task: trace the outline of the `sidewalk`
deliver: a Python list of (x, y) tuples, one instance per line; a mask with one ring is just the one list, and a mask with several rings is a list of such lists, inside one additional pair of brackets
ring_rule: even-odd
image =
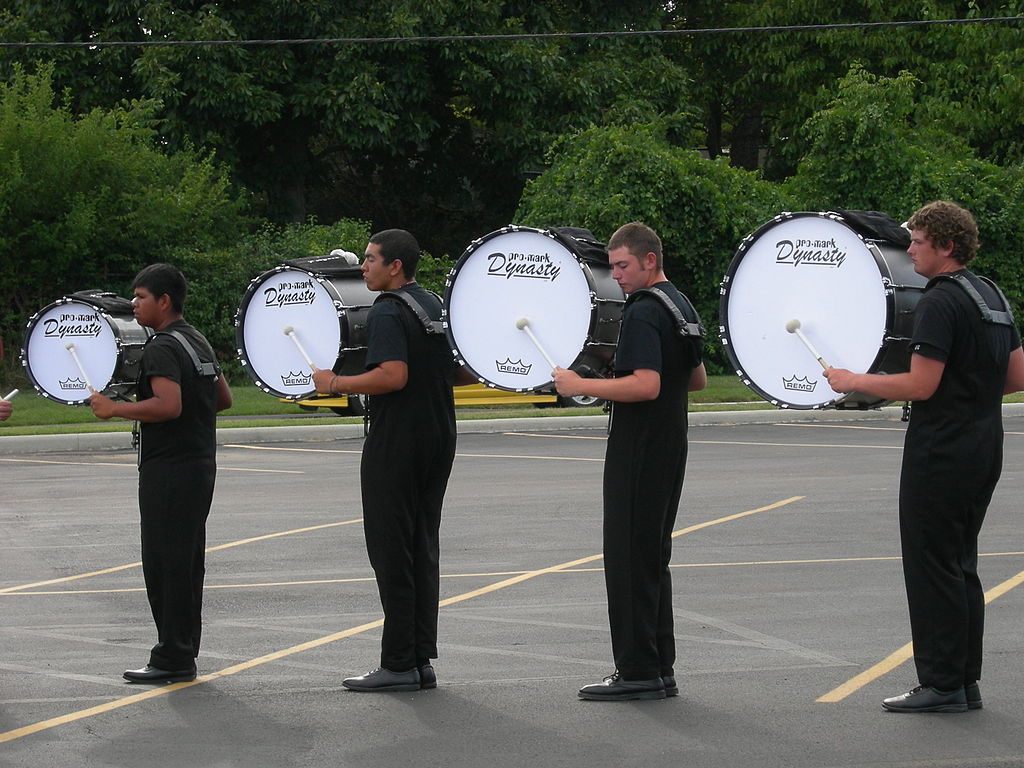
[[(888, 406), (880, 409), (863, 410), (806, 410), (786, 409), (702, 412), (691, 413), (689, 419), (690, 426), (756, 424), (768, 424), (784, 422), (900, 421), (903, 406)], [(130, 450), (131, 435), (126, 432), (111, 433), (76, 433), (53, 435), (0, 437), (0, 455)], [(360, 438), (363, 434), (363, 424), (338, 424), (332, 425), (221, 428), (217, 434), (218, 444), (296, 442), (303, 441), (324, 442), (341, 439)], [(603, 430), (607, 425), (607, 415), (592, 416), (564, 416), (463, 420), (456, 422), (459, 434), (482, 434), (500, 432), (547, 432), (584, 429)], [(1024, 416), (1024, 403), (1003, 404), (1003, 416)]]

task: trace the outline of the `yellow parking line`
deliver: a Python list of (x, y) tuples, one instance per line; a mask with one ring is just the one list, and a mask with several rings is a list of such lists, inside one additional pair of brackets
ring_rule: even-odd
[[(19, 463), (25, 463), (68, 466), (116, 466), (126, 468), (136, 469), (137, 465), (134, 460), (121, 462), (93, 462), (57, 460), (31, 459), (0, 458), (0, 462)], [(268, 469), (246, 468), (218, 466), (218, 471), (229, 471), (283, 474), (305, 474), (304, 470), (290, 470)]]
[[(0, 744), (67, 724), (109, 712), (176, 691), (235, 674), (383, 626), (383, 618), (370, 622), (252, 659), (197, 678), (193, 681), (173, 684), (151, 689), (144, 692), (0, 733)], [(439, 606), (444, 607), (494, 592), (539, 576), (560, 571), (600, 559), (603, 555), (592, 555), (549, 567), (528, 571), (493, 584), (439, 601)], [(755, 513), (775, 509), (804, 497), (793, 497), (786, 500), (752, 510), (712, 520), (675, 532), (674, 536), (735, 520)]]
[[(817, 699), (817, 703), (835, 703), (841, 701), (861, 688), (886, 674), (899, 666), (912, 657), (913, 653), (912, 643), (907, 643), (876, 664), (860, 673)], [(1024, 582), (1024, 570), (1015, 576), (988, 590), (985, 594), (986, 605)]]
[[(206, 553), (213, 552), (257, 542), (281, 537), (329, 528), (343, 526), (361, 522), (362, 518), (307, 527), (253, 537), (206, 548)], [(8, 594), (36, 587), (45, 586), (99, 576), (142, 566), (142, 562), (135, 562), (105, 569), (81, 574), (0, 589), (0, 595)]]

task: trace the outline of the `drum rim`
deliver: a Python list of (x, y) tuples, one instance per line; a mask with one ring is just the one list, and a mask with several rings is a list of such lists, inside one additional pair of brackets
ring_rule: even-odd
[[(819, 218), (833, 221), (845, 227), (858, 238), (872, 257), (878, 267), (885, 294), (891, 297), (894, 276), (891, 267), (878, 243), (867, 239), (849, 225), (841, 215), (834, 211), (785, 211), (779, 213), (746, 236), (737, 247), (720, 285), (719, 316), (719, 339), (734, 373), (744, 385), (771, 404), (782, 409), (805, 410), (820, 410), (839, 407), (850, 402), (863, 409), (879, 407), (892, 401), (878, 398), (859, 400), (868, 396), (855, 392), (844, 394), (835, 393), (835, 397), (824, 403), (806, 404), (791, 403), (766, 392), (749, 376), (734, 352), (728, 321), (728, 303), (733, 278), (745, 254), (764, 233), (784, 222), (800, 218)], [(888, 350), (884, 343), (894, 327), (894, 301), (886, 299), (886, 316), (882, 337), (879, 341), (879, 348), (868, 369), (873, 370), (885, 357)]]
[[(581, 262), (581, 257), (564, 241), (549, 229), (544, 229), (523, 225), (510, 224), (474, 239), (469, 244), (446, 275), (442, 306), (442, 324), (448, 344), (455, 362), (466, 369), (483, 385), (496, 390), (520, 393), (549, 392), (554, 390), (552, 379), (532, 387), (509, 387), (492, 382), (483, 376), (471, 365), (458, 347), (451, 326), (449, 308), (456, 275), (470, 257), (474, 253), (486, 242), (499, 236), (521, 232), (539, 234), (550, 239), (571, 254), (574, 262), (583, 275), (587, 285), (591, 309), (587, 333), (587, 340), (594, 338), (598, 320), (596, 313), (597, 286), (593, 275)], [(586, 343), (568, 367), (572, 368), (582, 360), (587, 347)]]
[[(90, 394), (80, 399), (70, 400), (56, 396), (44, 389), (34, 374), (28, 360), (29, 338), (33, 330), (42, 316), (54, 308), (76, 303), (92, 308), (113, 332), (116, 352), (111, 376), (100, 392), (106, 392), (112, 384), (120, 384), (112, 381), (113, 375), (123, 363), (125, 346), (114, 329), (113, 317), (127, 317), (127, 315), (113, 315), (104, 308), (85, 297), (65, 295), (41, 308), (31, 315), (26, 324), (21, 347), (19, 351), (19, 361), (32, 386), (41, 396), (66, 405), (81, 405), (86, 403)], [(149, 337), (151, 333), (147, 331), (145, 336)]]
[[(361, 305), (346, 305), (332, 282), (324, 274), (287, 264), (279, 264), (254, 277), (249, 281), (234, 316), (236, 357), (249, 378), (255, 386), (265, 393), (287, 400), (296, 401), (306, 399), (316, 394), (315, 387), (301, 393), (284, 393), (264, 381), (264, 377), (256, 375), (256, 371), (245, 351), (243, 322), (245, 312), (259, 285), (263, 283), (265, 278), (287, 271), (292, 271), (307, 275), (325, 289), (334, 306), (337, 318), (341, 318), (347, 310)], [(339, 346), (332, 369), (337, 366), (342, 350), (349, 346), (349, 330), (346, 324), (340, 324)]]

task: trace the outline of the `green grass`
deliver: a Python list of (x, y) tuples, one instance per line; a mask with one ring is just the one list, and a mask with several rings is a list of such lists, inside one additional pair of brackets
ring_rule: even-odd
[[(67, 406), (40, 396), (26, 384), (14, 402), (14, 413), (8, 421), (0, 424), (0, 436), (130, 431), (130, 423), (119, 420), (99, 421), (87, 406)], [(233, 407), (219, 418), (220, 428), (360, 423), (360, 417), (341, 417), (324, 408), (311, 412), (302, 411), (296, 404), (282, 402), (247, 383), (232, 385)], [(691, 411), (703, 411), (774, 408), (745, 386), (734, 376), (709, 376), (708, 388), (690, 395)], [(517, 417), (542, 418), (561, 415), (594, 415), (602, 413), (601, 408), (537, 408), (530, 404), (517, 405), (486, 405), (458, 408), (459, 420)], [(1024, 402), (1024, 394), (1020, 393), (1006, 397), (1005, 402)], [(2, 390), (9, 391), (13, 384)]]

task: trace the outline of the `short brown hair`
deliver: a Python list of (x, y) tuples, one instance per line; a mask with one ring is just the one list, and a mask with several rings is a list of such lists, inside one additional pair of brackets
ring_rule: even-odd
[(953, 246), (952, 257), (962, 265), (966, 265), (975, 257), (979, 244), (977, 225), (971, 213), (965, 209), (951, 202), (945, 201), (934, 201), (920, 208), (908, 219), (907, 226), (912, 230), (920, 230), (924, 232), (935, 247)]
[(633, 255), (641, 258), (648, 253), (655, 253), (657, 269), (663, 269), (663, 255), (661, 239), (652, 228), (640, 222), (630, 222), (618, 228), (611, 237), (607, 245), (607, 250), (610, 251), (617, 248), (624, 247)]

